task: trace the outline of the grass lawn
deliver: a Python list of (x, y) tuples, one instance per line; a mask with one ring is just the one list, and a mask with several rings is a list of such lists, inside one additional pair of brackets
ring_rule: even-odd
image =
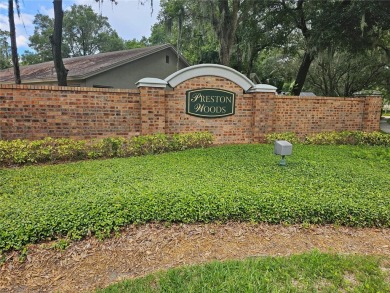
[(253, 258), (242, 261), (215, 262), (205, 265), (184, 267), (154, 274), (145, 277), (122, 282), (96, 292), (103, 293), (126, 292), (184, 292), (298, 292), (389, 292), (390, 288), (388, 280), (389, 276), (384, 274), (380, 268), (385, 261), (388, 265), (389, 259), (369, 256), (346, 256), (323, 254), (316, 252), (306, 254), (283, 257), (273, 257)]
[(383, 147), (324, 146), (293, 145), (293, 156), (287, 158), (287, 167), (278, 167), (279, 157), (273, 155), (273, 145), (246, 145), (224, 146), (151, 156), (40, 166), (31, 166), (13, 169), (0, 169), (0, 252), (12, 249), (20, 249), (26, 244), (62, 236), (77, 239), (92, 233), (103, 238), (126, 224), (153, 221), (186, 222), (237, 221), (253, 221), (273, 223), (335, 223), (340, 225), (390, 227), (390, 197), (389, 186), (390, 178), (389, 165), (390, 151)]

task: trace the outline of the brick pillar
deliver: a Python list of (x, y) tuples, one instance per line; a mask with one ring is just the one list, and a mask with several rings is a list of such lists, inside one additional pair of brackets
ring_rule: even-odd
[(276, 87), (264, 84), (259, 84), (249, 90), (248, 93), (252, 93), (253, 97), (253, 108), (254, 106), (253, 115), (253, 142), (257, 143), (265, 141), (265, 135), (274, 132), (274, 111), (275, 107)]
[(167, 84), (164, 80), (153, 78), (145, 78), (137, 82), (137, 86), (140, 92), (141, 116), (141, 135), (144, 135), (158, 133), (165, 133), (166, 129), (165, 130), (166, 114), (165, 105), (166, 101), (165, 94), (165, 88)]
[(380, 120), (382, 104), (382, 97), (378, 95), (372, 95), (368, 96), (360, 97), (365, 100), (364, 105), (362, 124), (362, 131), (371, 132), (380, 130)]

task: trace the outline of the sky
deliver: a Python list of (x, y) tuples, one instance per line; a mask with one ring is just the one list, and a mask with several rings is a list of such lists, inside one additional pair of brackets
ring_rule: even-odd
[[(68, 10), (72, 4), (91, 5), (95, 12), (100, 13), (104, 16), (108, 17), (109, 22), (112, 28), (116, 30), (120, 37), (126, 40), (135, 39), (139, 40), (144, 36), (149, 37), (152, 25), (157, 22), (157, 18), (160, 7), (160, 0), (153, 0), (153, 14), (150, 5), (150, 0), (117, 0), (118, 4), (114, 6), (110, 0), (105, 0), (100, 5), (93, 0), (63, 0), (63, 10)], [(53, 4), (53, 0), (19, 0), (20, 5), (21, 17), (18, 18), (15, 10), (15, 18), (17, 41), (19, 54), (29, 49), (28, 44), (28, 37), (33, 34), (34, 28), (33, 24), (34, 16), (38, 13), (45, 14), (54, 17)], [(8, 12), (8, 0), (0, 0), (0, 29), (9, 31)], [(146, 2), (143, 6), (140, 2)]]

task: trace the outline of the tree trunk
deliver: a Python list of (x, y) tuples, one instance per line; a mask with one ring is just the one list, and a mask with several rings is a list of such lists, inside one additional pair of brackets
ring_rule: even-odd
[(13, 0), (9, 0), (8, 14), (10, 29), (11, 49), (12, 57), (12, 61), (14, 70), (14, 74), (15, 84), (21, 84), (20, 70), (19, 65), (17, 49), (16, 38), (16, 32), (15, 28), (14, 15)]
[(229, 66), (230, 62), (231, 53), (230, 49), (231, 47), (227, 40), (228, 39), (221, 39), (220, 50), (220, 60), (222, 65)]
[(304, 84), (311, 64), (314, 59), (313, 55), (308, 51), (304, 52), (304, 56), (298, 72), (295, 80), (293, 88), (291, 94), (297, 96), (299, 96), (302, 90)]
[[(233, 0), (231, 3), (231, 10), (229, 6), (230, 0), (216, 0), (217, 7), (219, 14), (216, 13), (213, 6), (211, 10), (212, 12), (212, 24), (217, 34), (220, 44), (220, 48), (219, 52), (220, 56), (220, 61), (222, 65), (229, 66), (234, 44), (235, 44), (235, 36), (238, 24), (239, 9), (240, 5), (240, 0)], [(213, 1), (209, 4), (213, 5)]]
[(53, 0), (54, 8), (54, 32), (52, 36), (51, 35), (50, 40), (52, 47), (53, 59), (56, 72), (57, 76), (58, 86), (67, 86), (67, 71), (63, 63), (61, 46), (62, 44), (62, 29), (63, 19), (62, 0)]

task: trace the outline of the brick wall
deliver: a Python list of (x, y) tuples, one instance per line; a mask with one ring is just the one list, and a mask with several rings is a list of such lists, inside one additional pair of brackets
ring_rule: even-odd
[[(376, 97), (361, 97), (339, 98), (331, 97), (327, 98), (321, 97), (308, 97), (301, 99), (301, 97), (292, 97), (293, 102), (296, 115), (295, 116), (296, 120), (301, 122), (299, 129), (297, 133), (301, 135), (316, 133), (320, 131), (329, 131), (358, 130), (371, 132), (380, 130), (379, 124), (381, 113), (381, 109), (382, 101), (381, 97)], [(298, 100), (306, 106), (306, 112), (301, 112), (296, 108), (300, 106)], [(312, 111), (314, 115), (308, 113)]]
[(146, 87), (140, 88), (141, 104), (141, 116), (141, 134), (165, 133), (166, 123), (166, 115), (165, 111), (166, 107), (166, 103), (165, 90), (160, 88)]
[(39, 139), (47, 136), (54, 137), (89, 138), (115, 136), (130, 136), (139, 134), (141, 129), (140, 116), (140, 102), (138, 90), (120, 90), (68, 87), (0, 85), (0, 134), (2, 139), (14, 139), (18, 138)]
[[(141, 87), (137, 90), (105, 89), (65, 87), (0, 85), (0, 139), (14, 139), (19, 138), (38, 139), (46, 137), (97, 138), (112, 136), (122, 136), (127, 137), (141, 134), (164, 133), (186, 133), (196, 131), (209, 131), (213, 133), (217, 143), (239, 143), (262, 142), (267, 133), (292, 131), (302, 136), (323, 131), (359, 130), (368, 131), (379, 131), (380, 110), (382, 102), (380, 97), (331, 98), (327, 97), (299, 97), (279, 96), (272, 93), (244, 93), (242, 88), (230, 80), (213, 76), (203, 76), (190, 79), (182, 83), (172, 90), (150, 87)], [(219, 88), (234, 92), (236, 96), (235, 115), (219, 118), (200, 118), (185, 114), (185, 101), (186, 91), (198, 88)]]
[[(381, 99), (373, 97), (341, 98), (329, 97), (300, 97), (274, 96), (272, 99), (274, 108), (270, 125), (268, 131), (272, 128), (272, 132), (280, 132), (289, 131), (297, 133), (300, 136), (326, 131), (360, 130), (371, 131), (379, 130), (380, 106), (372, 102), (380, 101)], [(369, 111), (370, 116), (365, 119), (366, 111)]]

